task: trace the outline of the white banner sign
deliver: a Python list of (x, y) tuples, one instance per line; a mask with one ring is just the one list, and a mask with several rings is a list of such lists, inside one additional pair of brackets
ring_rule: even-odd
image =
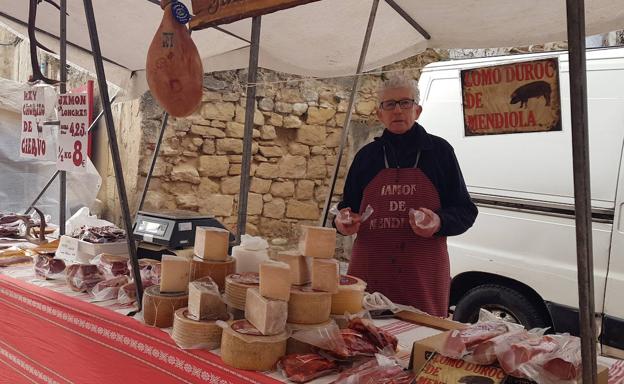
[(88, 138), (87, 131), (89, 125), (88, 106), (88, 101), (87, 92), (82, 93), (73, 93), (60, 95), (58, 100), (60, 128), (58, 138), (57, 163), (57, 169), (61, 170), (79, 172), (86, 172)]
[(45, 121), (46, 111), (44, 96), (44, 87), (34, 87), (29, 90), (24, 90), (22, 109), (22, 123), (20, 153), (20, 157), (42, 159), (46, 159), (46, 153), (51, 150), (49, 140), (49, 127), (45, 127), (46, 132), (44, 132), (44, 127), (43, 122)]

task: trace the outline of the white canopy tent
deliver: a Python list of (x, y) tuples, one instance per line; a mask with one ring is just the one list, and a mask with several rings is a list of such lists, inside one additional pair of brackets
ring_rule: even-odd
[[(566, 32), (565, 0), (542, 1), (486, 0), (453, 1), (449, 0), (394, 0), (400, 7), (432, 37), (428, 41), (384, 1), (380, 2), (364, 66), (364, 72), (417, 54), (427, 48), (475, 48), (515, 46), (567, 39)], [(307, 76), (327, 77), (354, 75), (371, 7), (372, 0), (323, 0), (263, 16), (260, 40), (259, 67)], [(123, 87), (132, 71), (143, 71), (148, 48), (162, 16), (160, 7), (149, 0), (94, 0), (93, 4), (108, 81)], [(212, 28), (193, 32), (193, 38), (203, 60), (205, 72), (247, 67), (251, 34), (251, 19), (244, 20), (221, 26), (220, 30)], [(94, 72), (89, 35), (82, 1), (70, 0), (68, 4), (67, 35), (69, 61)], [(624, 6), (620, 0), (590, 0), (586, 6), (586, 31), (590, 35), (624, 28)], [(59, 10), (44, 2), (39, 5), (37, 15), (38, 41), (58, 53)], [(22, 36), (27, 36), (28, 12), (29, 1), (0, 0), (0, 21)], [(191, 0), (182, 1), (191, 9)]]
[[(259, 16), (215, 28), (194, 32), (193, 39), (200, 50), (205, 72), (250, 66), (248, 82), (254, 84), (257, 66), (308, 76), (325, 77), (356, 74), (412, 56), (428, 47), (455, 48), (513, 46), (569, 39), (575, 191), (577, 217), (577, 242), (581, 333), (583, 342), (583, 381), (592, 382), (596, 375), (591, 232), (584, 41), (585, 36), (624, 28), (624, 0), (589, 0), (586, 6), (579, 0), (526, 1), (496, 0), (470, 0), (461, 2), (446, 0), (323, 0), (263, 16), (261, 34)], [(70, 0), (68, 6), (67, 39), (69, 60), (97, 73), (105, 106), (104, 110), (114, 161), (126, 231), (132, 229), (121, 169), (107, 89), (104, 85), (105, 78), (123, 87), (134, 72), (143, 70), (148, 46), (163, 14), (153, 0), (83, 1)], [(40, 42), (56, 51), (60, 32), (58, 11), (47, 3), (39, 6), (37, 27), (43, 31), (37, 35)], [(0, 21), (19, 34), (26, 36), (28, 21), (28, 1), (1, 0)], [(242, 174), (248, 176), (253, 113), (246, 113), (244, 153)], [(254, 109), (255, 86), (248, 87), (247, 111)], [(136, 265), (136, 255), (133, 240), (128, 236), (129, 251)], [(246, 212), (246, 199), (240, 198), (239, 220)], [(241, 179), (241, 195), (246, 189), (247, 177)], [(141, 284), (137, 283), (137, 298), (143, 297)], [(357, 89), (357, 79), (353, 85), (351, 104)], [(348, 126), (344, 124), (343, 147)]]

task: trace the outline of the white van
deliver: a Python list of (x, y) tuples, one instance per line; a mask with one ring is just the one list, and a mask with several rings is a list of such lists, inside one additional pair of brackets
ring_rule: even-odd
[[(453, 145), (469, 190), (479, 209), (479, 215), (473, 227), (463, 235), (448, 238), (452, 277), (451, 304), (455, 319), (462, 321), (475, 321), (479, 308), (485, 308), (510, 321), (520, 322), (529, 327), (552, 326), (555, 331), (578, 334), (578, 296), (573, 187), (568, 58), (565, 52), (543, 53), (433, 63), (424, 68), (420, 80), (422, 114), (419, 121), (428, 132), (443, 137)], [(587, 70), (590, 154), (595, 302), (603, 353), (622, 356), (624, 348), (624, 215), (624, 171), (623, 167), (624, 121), (624, 48), (587, 50)], [(537, 59), (559, 57), (562, 115), (562, 131), (471, 136), (464, 135), (460, 76), (461, 69)]]

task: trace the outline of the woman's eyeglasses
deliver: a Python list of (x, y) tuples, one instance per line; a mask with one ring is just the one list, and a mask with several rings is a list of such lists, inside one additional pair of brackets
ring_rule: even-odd
[(380, 103), (380, 107), (384, 110), (388, 110), (387, 111), (395, 109), (396, 105), (399, 105), (400, 109), (408, 109), (415, 105), (415, 101), (412, 99), (403, 99), (401, 100), (387, 100)]

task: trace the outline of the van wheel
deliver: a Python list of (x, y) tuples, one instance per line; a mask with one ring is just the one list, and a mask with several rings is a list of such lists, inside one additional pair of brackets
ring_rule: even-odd
[(477, 321), (479, 316), (479, 312), (480, 308), (490, 311), (498, 318), (505, 321), (522, 324), (526, 329), (539, 328), (543, 328), (551, 326), (549, 319), (546, 318), (541, 308), (528, 297), (514, 289), (505, 286), (494, 284), (488, 284), (475, 287), (467, 292), (459, 301), (456, 306), (453, 316), (454, 320), (467, 323), (473, 323)]

